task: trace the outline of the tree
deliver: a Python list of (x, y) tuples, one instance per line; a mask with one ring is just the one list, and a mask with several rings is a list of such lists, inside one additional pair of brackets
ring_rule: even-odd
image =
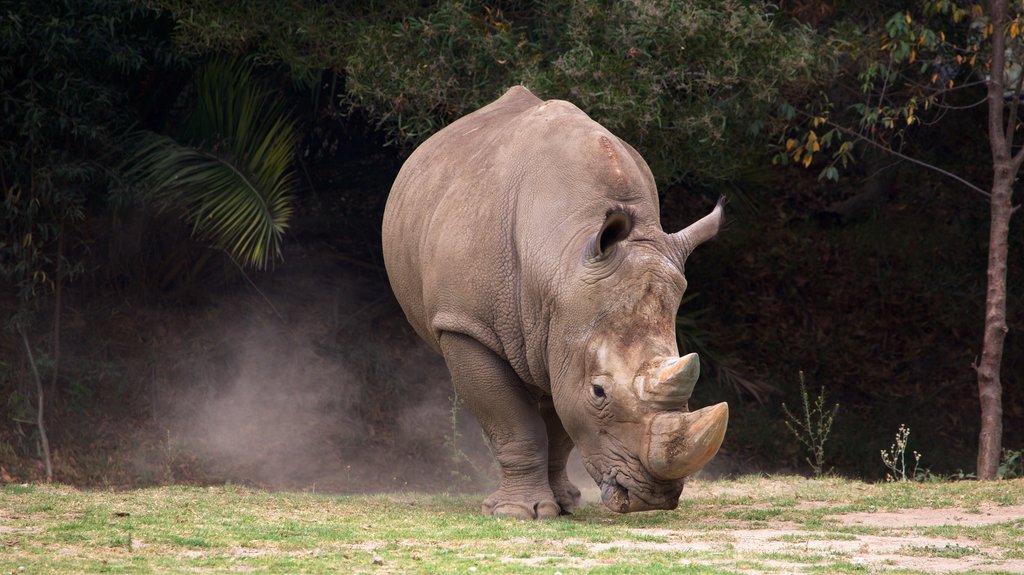
[[(1007, 255), (1010, 220), (1017, 207), (1013, 205), (1013, 187), (1024, 158), (1024, 149), (1016, 140), (1022, 127), (1020, 107), (1024, 62), (1024, 7), (1016, 2), (1011, 10), (1007, 0), (989, 0), (987, 5), (940, 0), (928, 0), (888, 15), (883, 31), (873, 35), (856, 26), (837, 26), (838, 34), (830, 39), (856, 76), (861, 99), (839, 111), (826, 98), (792, 117), (799, 128), (785, 141), (780, 159), (818, 168), (822, 179), (838, 179), (838, 165), (846, 165), (852, 156), (854, 142), (866, 144), (949, 178), (988, 200), (990, 215), (984, 325), (981, 358), (975, 365), (981, 412), (976, 473), (979, 479), (995, 479), (1001, 453), (1002, 423), (1002, 390), (1000, 374), (1006, 326)], [(988, 189), (946, 168), (907, 153), (923, 117), (929, 124), (943, 122), (949, 112), (971, 113), (978, 106), (985, 106), (984, 120), (991, 156), (991, 183)]]
[(180, 142), (168, 136), (148, 131), (137, 132), (126, 173), (161, 209), (181, 212), (197, 237), (207, 240), (237, 261), (256, 268), (265, 268), (281, 255), (281, 240), (293, 211), (296, 177), (291, 167), (296, 151), (297, 136), (294, 124), (284, 112), (282, 101), (261, 87), (254, 76), (252, 66), (239, 61), (217, 59), (206, 64), (196, 77), (195, 107), (181, 129)]
[[(18, 331), (36, 384), (36, 418), (48, 479), (53, 475), (47, 439), (44, 396), (51, 401), (56, 395), (60, 369), (62, 287), (82, 271), (84, 265), (78, 231), (92, 205), (106, 205), (117, 159), (118, 135), (136, 119), (129, 104), (136, 79), (152, 68), (154, 62), (169, 63), (172, 59), (156, 13), (126, 0), (57, 1), (44, 3), (7, 1), (0, 3), (0, 125), (0, 185), (3, 197), (0, 219), (0, 288), (12, 290), (16, 307), (5, 327)], [(48, 393), (36, 365), (29, 333), (36, 311), (53, 302), (50, 348), (52, 363)]]
[(1015, 83), (1009, 90), (1012, 101), (1009, 116), (1004, 119), (1004, 96), (1008, 90), (1004, 82), (1007, 70), (1007, 35), (1017, 40), (1020, 30), (1020, 14), (1015, 17), (1011, 26), (1008, 20), (1008, 0), (989, 0), (991, 30), (986, 30), (992, 37), (991, 62), (987, 83), (988, 131), (993, 163), (993, 177), (990, 200), (991, 217), (988, 262), (985, 325), (981, 360), (977, 367), (981, 413), (977, 473), (979, 479), (995, 479), (1001, 455), (1002, 421), (1002, 390), (1000, 374), (1005, 336), (1008, 330), (1006, 319), (1006, 297), (1007, 253), (1010, 219), (1016, 207), (1012, 205), (1014, 184), (1024, 158), (1024, 146), (1014, 151), (1014, 138), (1020, 127), (1019, 107), (1024, 79), (1019, 58), (1015, 63), (1017, 67)]
[(768, 2), (647, 0), (643, 2), (602, 4), (580, 0), (484, 2), (451, 0), (423, 3), (395, 0), (390, 2), (328, 4), (306, 0), (289, 0), (287, 9), (239, 7), (235, 3), (186, 0), (150, 0), (176, 18), (176, 41), (187, 52), (199, 55), (220, 51), (254, 55), (259, 61), (279, 63), (309, 86), (330, 85), (335, 99), (345, 111), (367, 114), (395, 145), (413, 146), (450, 122), (496, 99), (511, 85), (523, 84), (544, 98), (560, 98), (574, 102), (622, 138), (636, 145), (663, 184), (687, 178), (715, 181), (734, 179), (738, 167), (758, 163), (775, 128), (767, 112), (784, 99), (794, 99), (814, 89), (828, 65), (809, 28), (787, 18)]

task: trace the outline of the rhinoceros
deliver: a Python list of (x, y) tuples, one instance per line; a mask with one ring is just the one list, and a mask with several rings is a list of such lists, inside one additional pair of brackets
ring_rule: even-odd
[(728, 406), (724, 403), (689, 412), (687, 403), (700, 373), (696, 353), (679, 358), (674, 321), (685, 288), (684, 263), (696, 246), (716, 235), (722, 220), (722, 202), (695, 223), (671, 235), (661, 229), (655, 179), (640, 154), (568, 101), (543, 101), (523, 87), (513, 87), (496, 101), (450, 124), (420, 145), (404, 163), (391, 189), (383, 219), (383, 253), (390, 284), (411, 326), (446, 362), (457, 394), (477, 417), (501, 470), (500, 488), (482, 502), (483, 513), (528, 518), (545, 518), (573, 512), (580, 503), (580, 491), (566, 477), (566, 460), (575, 445), (587, 471), (599, 486), (605, 506), (617, 512), (676, 508), (685, 478), (702, 468), (718, 451), (727, 426)]

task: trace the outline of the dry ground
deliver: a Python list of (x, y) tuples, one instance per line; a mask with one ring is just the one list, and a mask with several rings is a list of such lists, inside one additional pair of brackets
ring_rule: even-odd
[(677, 510), (627, 515), (612, 514), (596, 502), (596, 490), (585, 489), (585, 506), (574, 515), (543, 522), (528, 522), (480, 516), (481, 496), (410, 493), (359, 497), (271, 491), (239, 486), (185, 487), (90, 491), (61, 486), (10, 485), (0, 488), (0, 573), (478, 573), (976, 573), (1024, 573), (1024, 481), (872, 484), (833, 478), (816, 480), (787, 476), (691, 481)]

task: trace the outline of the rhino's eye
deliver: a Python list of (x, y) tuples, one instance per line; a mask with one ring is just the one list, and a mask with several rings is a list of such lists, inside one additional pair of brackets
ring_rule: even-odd
[(600, 385), (594, 384), (592, 387), (592, 391), (595, 396), (599, 398), (604, 398), (606, 395), (604, 388)]

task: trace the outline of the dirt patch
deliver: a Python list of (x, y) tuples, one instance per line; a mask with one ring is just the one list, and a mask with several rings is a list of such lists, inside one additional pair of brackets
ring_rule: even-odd
[(841, 524), (846, 525), (899, 528), (928, 527), (948, 525), (967, 526), (980, 526), (1024, 519), (1024, 504), (1014, 506), (999, 506), (981, 507), (975, 510), (951, 509), (911, 509), (894, 512), (861, 512), (830, 516)]
[[(1024, 506), (984, 506), (973, 510), (945, 508), (908, 509), (895, 512), (853, 513), (828, 516), (842, 526), (872, 527), (889, 530), (889, 533), (872, 535), (825, 531), (806, 531), (796, 525), (772, 521), (767, 529), (732, 529), (726, 532), (698, 530), (636, 529), (630, 533), (647, 538), (657, 538), (661, 541), (618, 540), (604, 543), (564, 542), (583, 546), (593, 553), (624, 549), (660, 552), (691, 553), (697, 557), (691, 563), (695, 565), (735, 565), (736, 557), (746, 555), (763, 559), (753, 561), (759, 566), (740, 570), (746, 573), (803, 571), (812, 564), (847, 563), (863, 566), (873, 571), (908, 570), (924, 573), (954, 573), (984, 570), (991, 571), (1024, 572), (1024, 559), (1007, 558), (1000, 549), (967, 537), (940, 537), (923, 535), (917, 532), (921, 528), (949, 525), (975, 527), (1024, 519)], [(696, 484), (691, 496), (723, 495), (744, 496), (743, 487), (724, 490), (712, 484)], [(788, 556), (805, 558), (804, 562), (785, 560)], [(774, 484), (784, 490), (786, 485)], [(823, 503), (814, 507), (828, 507)]]
[[(768, 558), (755, 562), (771, 570), (800, 571), (814, 564), (843, 562), (866, 566), (874, 570), (911, 570), (926, 573), (951, 573), (982, 570), (1024, 572), (1024, 559), (1005, 559), (1000, 550), (970, 539), (933, 537), (912, 534), (880, 535), (853, 535), (841, 533), (769, 528), (765, 529), (735, 529), (724, 532), (648, 529), (633, 530), (635, 534), (663, 538), (664, 542), (621, 540), (591, 545), (581, 541), (565, 541), (586, 546), (589, 551), (596, 553), (617, 549), (691, 553), (710, 557), (693, 560), (694, 564), (733, 564), (737, 555)], [(773, 558), (789, 556), (809, 558), (808, 563)], [(759, 569), (750, 569), (747, 573), (760, 573)]]
[[(837, 562), (863, 566), (872, 572), (906, 570), (923, 573), (955, 573), (977, 571), (999, 571), (1024, 573), (1024, 559), (1003, 556), (1005, 551), (969, 537), (940, 537), (922, 535), (921, 529), (943, 526), (977, 527), (1020, 520), (1024, 522), (1024, 505), (997, 506), (988, 505), (975, 508), (930, 508), (908, 509), (892, 512), (863, 512), (826, 515), (825, 519), (844, 527), (877, 528), (883, 532), (876, 534), (803, 530), (800, 525), (781, 521), (768, 521), (763, 529), (743, 528), (748, 523), (738, 522), (736, 528), (725, 531), (711, 530), (635, 529), (632, 534), (657, 541), (618, 540), (602, 543), (569, 540), (564, 543), (581, 545), (594, 554), (614, 549), (694, 554), (693, 565), (716, 565), (736, 569), (738, 557), (750, 557), (753, 567), (737, 569), (749, 574), (805, 571), (812, 565), (826, 565)], [(691, 499), (784, 497), (798, 493), (806, 478), (786, 477), (751, 484), (695, 480), (688, 483), (681, 497)], [(831, 502), (802, 500), (795, 505), (799, 509), (829, 509), (837, 505)], [(585, 502), (600, 506), (600, 493), (588, 486), (583, 489)], [(736, 506), (747, 510), (751, 506)]]

